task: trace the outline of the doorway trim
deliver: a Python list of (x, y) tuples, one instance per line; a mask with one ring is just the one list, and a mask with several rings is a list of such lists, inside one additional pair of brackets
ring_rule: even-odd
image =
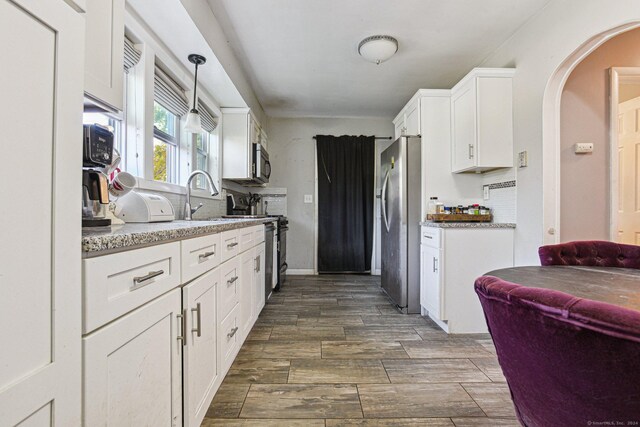
[(616, 241), (618, 229), (618, 211), (617, 207), (619, 203), (618, 197), (619, 173), (618, 136), (619, 87), (620, 83), (631, 82), (637, 83), (640, 82), (640, 67), (613, 67), (609, 69), (610, 75), (610, 84), (609, 88), (610, 98), (609, 137), (609, 143), (610, 147), (609, 154), (610, 179), (609, 188), (609, 237), (611, 241)]
[(550, 77), (545, 88), (543, 99), (543, 132), (542, 149), (543, 171), (542, 177), (543, 189), (543, 244), (555, 244), (560, 242), (560, 210), (561, 206), (560, 175), (560, 162), (561, 140), (560, 132), (561, 120), (561, 108), (562, 93), (566, 82), (574, 69), (597, 48), (612, 38), (630, 30), (640, 27), (640, 21), (631, 21), (595, 35), (581, 45), (562, 62)]

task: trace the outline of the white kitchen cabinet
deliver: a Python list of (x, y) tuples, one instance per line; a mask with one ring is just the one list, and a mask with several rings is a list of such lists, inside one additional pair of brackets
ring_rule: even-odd
[(411, 99), (393, 121), (395, 130), (394, 135), (395, 139), (396, 139), (404, 135), (420, 135), (421, 126), (420, 107), (420, 92), (417, 92)]
[(254, 255), (255, 263), (253, 290), (252, 296), (253, 304), (253, 319), (257, 319), (265, 304), (265, 290), (266, 286), (265, 281), (265, 244), (262, 243), (255, 247)]
[(423, 314), (427, 315), (445, 331), (452, 334), (467, 333), (487, 333), (486, 321), (478, 298), (474, 290), (475, 279), (492, 270), (514, 266), (513, 246), (514, 236), (514, 228), (441, 228), (422, 226), (421, 231), (421, 302)]
[(83, 87), (84, 18), (63, 0), (32, 1), (28, 0), (0, 1), (0, 91), (3, 101), (0, 106), (3, 126), (2, 144), (5, 154), (0, 178), (5, 184), (0, 187), (0, 217), (3, 227), (0, 249), (0, 397), (0, 426), (31, 425), (77, 426), (81, 424), (81, 266), (79, 252), (81, 218), (78, 204), (81, 197), (80, 185)]
[(83, 338), (84, 358), (84, 382), (83, 405), (84, 425), (143, 426), (182, 426), (182, 363), (183, 341), (187, 332), (181, 300), (181, 289), (174, 290)]
[(85, 17), (86, 21), (85, 68), (85, 92), (92, 98), (118, 111), (124, 111), (124, 65), (123, 61), (124, 51), (124, 26), (125, 0), (87, 0)]
[(253, 163), (253, 144), (260, 143), (261, 127), (249, 109), (245, 108), (222, 108), (223, 121), (224, 125), (222, 129), (223, 158), (222, 175), (224, 179), (243, 181), (252, 180), (255, 172), (252, 167)]
[(451, 108), (452, 172), (481, 172), (501, 168), (513, 167), (513, 128), (512, 105), (512, 80), (515, 69), (477, 69), (472, 71), (451, 90)]
[(183, 308), (186, 312), (186, 328), (188, 332), (184, 347), (183, 366), (184, 415), (185, 427), (200, 426), (219, 384), (222, 380), (218, 358), (218, 334), (217, 297), (221, 279), (220, 268), (215, 268), (182, 288)]
[(242, 340), (247, 336), (253, 324), (255, 299), (256, 297), (254, 288), (256, 279), (255, 276), (256, 265), (255, 248), (246, 251), (240, 255), (240, 262), (239, 309), (238, 316), (240, 328), (239, 334)]

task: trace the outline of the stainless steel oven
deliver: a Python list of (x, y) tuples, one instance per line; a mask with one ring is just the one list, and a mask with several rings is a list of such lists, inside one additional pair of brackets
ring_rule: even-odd
[(254, 176), (254, 180), (263, 183), (268, 183), (271, 173), (271, 165), (269, 160), (269, 156), (265, 148), (260, 144), (254, 144), (253, 168)]

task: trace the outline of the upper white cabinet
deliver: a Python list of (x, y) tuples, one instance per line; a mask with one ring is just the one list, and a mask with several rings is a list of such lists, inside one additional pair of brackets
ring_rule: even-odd
[(222, 108), (223, 122), (222, 134), (223, 150), (223, 161), (222, 176), (224, 179), (245, 181), (253, 179), (255, 172), (252, 168), (254, 151), (253, 144), (260, 144), (262, 140), (266, 141), (266, 135), (249, 109), (245, 108)]
[[(3, 148), (13, 161), (5, 161), (0, 171), (0, 178), (4, 183), (17, 182), (21, 184), (0, 186), (0, 219), (4, 225), (0, 250), (0, 335), (3, 341), (0, 349), (0, 426), (20, 425), (81, 426), (80, 394), (81, 390), (81, 264), (79, 246), (81, 236), (80, 191), (83, 82), (83, 48), (84, 18), (63, 0), (32, 1), (28, 0), (0, 1), (0, 55), (2, 62), (0, 89), (3, 101), (0, 105), (3, 127)], [(24, 190), (38, 187), (37, 192)]]
[(421, 135), (420, 104), (420, 95), (418, 92), (407, 104), (403, 109), (396, 117), (393, 121), (395, 129), (394, 137), (396, 139), (404, 135)]
[(451, 98), (452, 172), (480, 172), (513, 166), (513, 128), (512, 105), (512, 79), (515, 69), (474, 69), (451, 90)]
[(91, 97), (107, 105), (116, 110), (123, 111), (124, 105), (123, 85), (124, 81), (123, 61), (124, 49), (124, 22), (125, 0), (86, 0), (86, 11), (85, 15), (86, 23), (85, 66), (85, 92)]

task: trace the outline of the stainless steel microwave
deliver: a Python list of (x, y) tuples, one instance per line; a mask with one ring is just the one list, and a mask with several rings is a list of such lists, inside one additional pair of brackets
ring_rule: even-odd
[(268, 183), (271, 173), (271, 165), (269, 160), (269, 156), (265, 148), (260, 144), (254, 144), (254, 152), (252, 170), (253, 168), (253, 177), (255, 181), (263, 183)]

